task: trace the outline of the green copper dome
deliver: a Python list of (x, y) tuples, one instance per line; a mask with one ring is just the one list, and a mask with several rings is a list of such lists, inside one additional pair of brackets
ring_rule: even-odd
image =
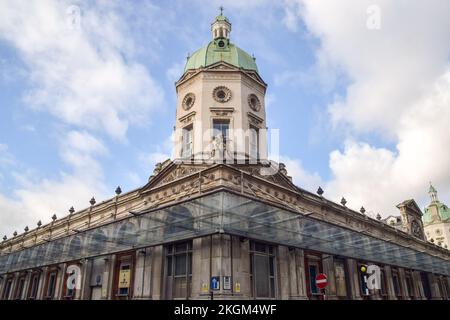
[[(202, 67), (206, 67), (221, 61), (225, 62), (242, 69), (258, 71), (254, 58), (238, 47), (231, 43), (228, 43), (228, 39), (217, 39), (209, 43), (209, 44), (193, 53), (187, 60), (184, 71), (191, 69), (197, 69)], [(223, 48), (219, 46), (223, 44)]]

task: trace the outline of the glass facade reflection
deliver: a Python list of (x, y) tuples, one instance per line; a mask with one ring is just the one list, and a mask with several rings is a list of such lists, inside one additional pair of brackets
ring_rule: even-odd
[(190, 239), (219, 232), (242, 236), (258, 240), (348, 257), (366, 261), (397, 266), (450, 276), (450, 261), (385, 240), (376, 238), (307, 216), (273, 206), (231, 192), (221, 191), (165, 208), (136, 212), (128, 218), (41, 244), (16, 252), (0, 256), (0, 274), (9, 272), (102, 255), (177, 241)]

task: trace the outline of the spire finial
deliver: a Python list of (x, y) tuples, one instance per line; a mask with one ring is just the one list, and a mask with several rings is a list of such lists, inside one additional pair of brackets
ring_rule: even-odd
[(430, 183), (429, 192), (431, 199), (432, 202), (437, 202), (438, 200), (437, 195), (437, 191), (432, 184), (430, 180)]
[(223, 16), (223, 10), (224, 10), (223, 6), (221, 6), (219, 7), (220, 13), (220, 15)]

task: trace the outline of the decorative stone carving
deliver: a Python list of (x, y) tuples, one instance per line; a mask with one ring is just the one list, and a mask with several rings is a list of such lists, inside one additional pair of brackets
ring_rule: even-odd
[(231, 90), (224, 86), (219, 86), (214, 89), (212, 94), (215, 101), (222, 103), (228, 102), (231, 98), (232, 95)]

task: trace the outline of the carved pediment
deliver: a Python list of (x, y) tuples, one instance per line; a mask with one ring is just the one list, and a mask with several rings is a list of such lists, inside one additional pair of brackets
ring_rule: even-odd
[(187, 164), (171, 162), (170, 164), (165, 166), (161, 171), (150, 177), (149, 182), (142, 188), (141, 192), (145, 192), (163, 185), (198, 172), (208, 167), (205, 165), (191, 164)]

